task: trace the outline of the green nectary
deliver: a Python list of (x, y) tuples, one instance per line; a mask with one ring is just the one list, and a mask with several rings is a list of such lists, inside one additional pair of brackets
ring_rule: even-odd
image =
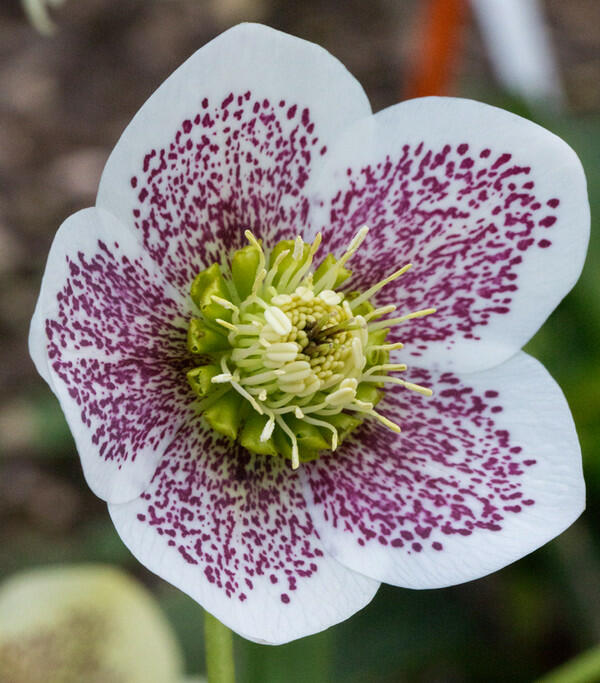
[(253, 453), (291, 458), (293, 467), (334, 449), (369, 415), (396, 431), (401, 429), (374, 409), (381, 397), (384, 383), (393, 382), (428, 395), (432, 392), (387, 373), (406, 369), (405, 365), (389, 363), (389, 352), (403, 345), (385, 343), (390, 325), (434, 312), (430, 308), (393, 319), (378, 320), (396, 307), (375, 308), (369, 300), (380, 288), (409, 269), (407, 265), (364, 292), (341, 292), (337, 290), (351, 275), (345, 265), (368, 233), (366, 226), (359, 231), (339, 260), (330, 254), (313, 270), (313, 261), (322, 239), (319, 234), (310, 245), (301, 239), (280, 241), (266, 254), (262, 244), (247, 230), (248, 245), (234, 252), (229, 263), (215, 263), (198, 274), (191, 285), (191, 296), (199, 314), (191, 319), (188, 330), (188, 350), (199, 357), (197, 366), (187, 372), (188, 381), (200, 400), (204, 417), (213, 429), (237, 442)]

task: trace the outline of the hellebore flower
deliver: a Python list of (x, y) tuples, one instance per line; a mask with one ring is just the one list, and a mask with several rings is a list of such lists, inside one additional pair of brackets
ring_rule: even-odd
[(564, 142), (533, 123), (484, 104), (446, 97), (408, 101), (372, 115), (365, 93), (344, 67), (321, 48), (262, 26), (241, 24), (218, 37), (186, 61), (141, 108), (118, 142), (104, 170), (95, 207), (75, 214), (62, 225), (52, 247), (31, 329), (30, 350), (38, 369), (58, 397), (73, 432), (89, 486), (106, 501), (120, 537), (143, 564), (183, 590), (241, 636), (278, 644), (321, 630), (350, 616), (372, 599), (380, 581), (412, 588), (442, 587), (485, 575), (539, 547), (569, 526), (585, 507), (580, 451), (569, 409), (558, 387), (540, 364), (519, 350), (577, 280), (584, 260), (590, 223), (585, 181), (578, 158)]
[(14, 575), (0, 585), (0, 680), (12, 683), (79, 683), (83, 681), (143, 683), (179, 683), (183, 681), (183, 657), (170, 625), (151, 594), (141, 585), (122, 572), (110, 566), (89, 564), (56, 566), (31, 570)]

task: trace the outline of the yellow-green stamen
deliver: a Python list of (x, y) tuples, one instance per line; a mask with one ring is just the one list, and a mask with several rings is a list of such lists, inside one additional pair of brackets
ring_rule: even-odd
[(368, 415), (398, 433), (400, 427), (374, 409), (388, 382), (428, 396), (432, 391), (388, 373), (404, 372), (407, 365), (389, 362), (389, 352), (403, 347), (400, 343), (384, 343), (390, 327), (410, 319), (432, 314), (436, 309), (428, 308), (393, 318), (381, 318), (397, 310), (393, 304), (376, 308), (368, 301), (387, 284), (402, 276), (412, 265), (407, 264), (362, 293), (336, 291), (351, 274), (345, 266), (368, 234), (367, 226), (360, 229), (338, 261), (330, 254), (313, 270), (313, 261), (322, 239), (319, 233), (311, 245), (298, 238), (277, 243), (268, 254), (250, 230), (244, 231), (249, 245), (233, 253), (230, 268), (216, 263), (197, 275), (191, 287), (191, 295), (199, 314), (191, 320), (188, 332), (188, 349), (205, 361), (187, 372), (189, 383), (201, 402), (206, 420), (215, 430), (237, 441), (251, 452), (289, 457), (294, 470), (303, 461), (314, 459), (325, 451), (333, 451)]

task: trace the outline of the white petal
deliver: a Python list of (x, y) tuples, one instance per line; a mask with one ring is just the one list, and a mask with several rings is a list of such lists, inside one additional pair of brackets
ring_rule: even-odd
[(314, 228), (324, 227), (323, 243), (341, 252), (359, 226), (367, 223), (372, 230), (349, 264), (355, 275), (347, 287), (363, 290), (410, 261), (413, 269), (381, 290), (377, 304), (397, 303), (399, 315), (432, 306), (438, 309), (436, 315), (406, 323), (395, 334), (421, 366), (466, 371), (484, 369), (508, 359), (528, 340), (578, 279), (585, 256), (589, 234), (589, 210), (585, 181), (580, 162), (568, 145), (546, 130), (513, 114), (473, 101), (448, 98), (424, 98), (404, 102), (350, 127), (339, 140), (317, 185), (322, 203), (315, 202), (311, 221)]
[(411, 588), (443, 587), (481, 577), (533, 551), (566, 529), (583, 511), (585, 493), (578, 440), (568, 407), (560, 389), (540, 364), (522, 352), (496, 369), (459, 376), (416, 370), (410, 378), (435, 390), (432, 399), (398, 388), (387, 393), (377, 410), (402, 426), (402, 434), (395, 434), (375, 424), (364, 425), (354, 438), (344, 443), (335, 456), (304, 465), (310, 510), (326, 550), (348, 567), (384, 582)]
[(193, 398), (187, 385), (184, 366), (191, 366), (186, 349), (186, 320), (189, 316), (186, 301), (165, 282), (132, 233), (123, 228), (111, 214), (99, 209), (87, 209), (72, 216), (61, 226), (52, 245), (30, 330), (29, 347), (34, 363), (58, 398), (74, 437), (87, 481), (94, 492), (102, 498), (122, 502), (137, 496), (147, 485), (166, 446), (190, 409)]
[(248, 228), (267, 242), (297, 235), (304, 226), (309, 201), (304, 191), (309, 176), (321, 166), (329, 143), (346, 125), (370, 113), (369, 103), (360, 85), (339, 62), (320, 47), (260, 25), (244, 24), (230, 29), (199, 50), (174, 72), (141, 108), (123, 134), (108, 161), (100, 185), (97, 204), (113, 212), (123, 223), (135, 227), (150, 254), (162, 267), (170, 282), (185, 286), (202, 266), (208, 264), (215, 256), (245, 243), (243, 230)]
[(288, 463), (278, 458), (251, 456), (224, 438), (218, 438), (199, 418), (184, 427), (167, 451), (148, 490), (138, 499), (126, 504), (109, 506), (111, 516), (120, 536), (135, 556), (150, 569), (188, 594), (225, 624), (244, 637), (259, 642), (278, 644), (317, 632), (349, 617), (371, 600), (379, 584), (346, 568), (324, 553), (306, 508), (301, 482)]

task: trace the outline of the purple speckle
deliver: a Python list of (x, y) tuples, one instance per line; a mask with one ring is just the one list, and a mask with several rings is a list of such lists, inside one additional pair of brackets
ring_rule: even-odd
[(522, 448), (514, 444), (509, 431), (496, 425), (497, 416), (503, 410), (501, 393), (494, 389), (476, 390), (451, 373), (438, 373), (412, 368), (410, 380), (422, 385), (436, 387), (435, 396), (427, 398), (394, 386), (388, 389), (381, 405), (387, 417), (403, 426), (400, 437), (367, 421), (359, 428), (356, 441), (345, 445), (344, 459), (318, 460), (306, 465), (313, 498), (322, 514), (334, 528), (354, 536), (359, 547), (364, 548), (375, 545), (392, 548), (399, 553), (420, 553), (425, 551), (418, 539), (427, 540), (433, 550), (441, 553), (447, 545), (441, 542), (444, 537), (463, 536), (501, 531), (506, 516), (520, 514), (521, 504), (499, 506), (497, 500), (512, 500), (523, 496), (523, 466), (533, 461), (523, 460)]
[(400, 243), (406, 259), (422, 264), (382, 290), (378, 298), (378, 305), (402, 303), (406, 310), (417, 310), (423, 306), (423, 296), (438, 309), (434, 316), (414, 320), (400, 333), (393, 329), (388, 340), (404, 342), (413, 354), (429, 350), (431, 342), (451, 344), (456, 341), (478, 339), (480, 330), (499, 317), (511, 313), (515, 302), (523, 255), (538, 244), (543, 231), (556, 223), (556, 216), (541, 213), (548, 200), (537, 196), (534, 179), (537, 171), (532, 167), (518, 164), (511, 153), (487, 148), (475, 155), (463, 142), (455, 149), (449, 144), (440, 144), (434, 148), (421, 143), (404, 145), (401, 150), (355, 168), (348, 166), (329, 202), (329, 223), (323, 233), (324, 244), (329, 251), (342, 251), (360, 225), (369, 224), (373, 235), (354, 256), (355, 273), (352, 286), (361, 291), (388, 274), (388, 264), (396, 261)]

